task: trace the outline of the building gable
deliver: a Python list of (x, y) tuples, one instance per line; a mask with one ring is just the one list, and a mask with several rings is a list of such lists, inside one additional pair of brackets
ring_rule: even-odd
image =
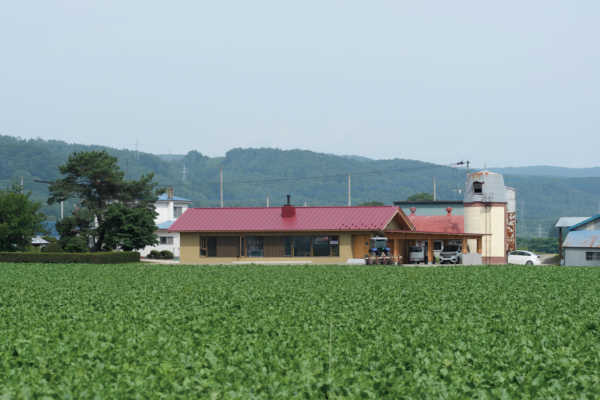
[(597, 214), (584, 220), (570, 227), (569, 226), (569, 231), (600, 231), (600, 214)]

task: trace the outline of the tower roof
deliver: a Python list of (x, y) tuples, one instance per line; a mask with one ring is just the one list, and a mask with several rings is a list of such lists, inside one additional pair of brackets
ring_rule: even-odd
[(484, 170), (469, 174), (466, 181), (464, 195), (464, 203), (476, 203), (480, 202), (487, 203), (506, 203), (506, 191), (503, 176), (500, 174)]

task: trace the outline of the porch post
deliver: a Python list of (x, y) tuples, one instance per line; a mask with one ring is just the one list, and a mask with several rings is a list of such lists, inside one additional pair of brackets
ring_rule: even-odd
[(462, 241), (462, 252), (463, 254), (467, 254), (468, 250), (467, 252), (467, 244), (468, 242), (466, 238), (463, 238)]
[(399, 248), (399, 240), (397, 239), (393, 239), (393, 252), (394, 262), (398, 262)]
[(482, 237), (478, 237), (480, 238), (477, 238), (477, 253), (482, 254)]
[(434, 261), (433, 256), (433, 241), (432, 239), (428, 239), (428, 264), (433, 264)]

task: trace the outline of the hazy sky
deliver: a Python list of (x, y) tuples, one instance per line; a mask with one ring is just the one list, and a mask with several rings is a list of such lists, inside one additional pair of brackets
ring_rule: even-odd
[(468, 158), (474, 165), (503, 166), (546, 164), (579, 167), (600, 165), (600, 1), (555, 1), (398, 1), (149, 1), (148, 0), (5, 1), (0, 8), (0, 134), (130, 148), (156, 153), (185, 153), (191, 149), (216, 157), (235, 147), (299, 148), (331, 153), (361, 155), (376, 158), (410, 158), (445, 164)]

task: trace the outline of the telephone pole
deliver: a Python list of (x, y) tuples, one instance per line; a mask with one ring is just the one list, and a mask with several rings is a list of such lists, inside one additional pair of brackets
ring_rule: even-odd
[(351, 176), (349, 173), (347, 176), (347, 205), (350, 206), (351, 206)]
[(220, 171), (220, 207), (222, 208), (224, 207), (223, 194), (223, 169), (221, 166)]

